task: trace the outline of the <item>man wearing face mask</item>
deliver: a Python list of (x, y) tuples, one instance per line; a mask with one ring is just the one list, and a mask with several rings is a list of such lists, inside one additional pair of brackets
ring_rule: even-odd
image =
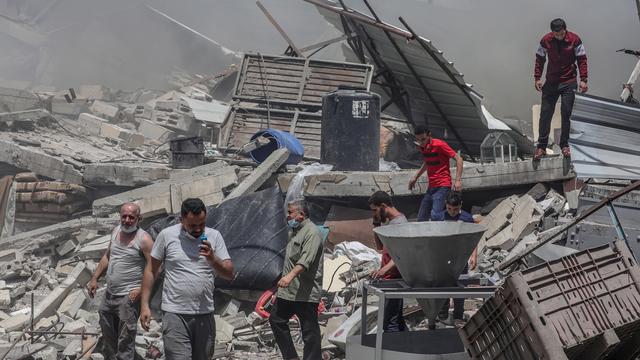
[[(570, 157), (570, 148), (568, 143), (570, 130), (570, 118), (575, 98), (575, 93), (578, 87), (577, 83), (576, 68), (580, 71), (579, 91), (585, 94), (588, 90), (587, 80), (588, 74), (587, 56), (583, 42), (577, 34), (567, 31), (567, 25), (563, 19), (558, 18), (553, 20), (550, 25), (551, 31), (541, 39), (536, 53), (534, 72), (534, 85), (536, 90), (542, 93), (542, 97), (539, 124), (539, 133), (535, 155), (535, 159), (539, 159), (546, 154), (549, 137), (551, 123), (557, 100), (561, 97), (561, 126), (560, 147), (564, 157)], [(543, 69), (548, 57), (548, 63), (546, 73), (546, 83), (541, 80)]]
[(166, 360), (201, 360), (210, 359), (215, 339), (214, 306), (214, 277), (219, 276), (230, 281), (233, 277), (233, 266), (221, 234), (216, 230), (205, 227), (206, 208), (202, 200), (193, 198), (182, 202), (180, 224), (169, 227), (160, 232), (152, 248), (150, 260), (145, 267), (142, 285), (142, 299), (140, 321), (143, 328), (148, 331), (151, 318), (149, 303), (151, 291), (161, 265), (164, 264), (165, 276), (161, 308), (164, 312), (162, 321), (165, 356)]
[[(374, 227), (386, 225), (400, 224), (408, 222), (404, 214), (394, 207), (391, 197), (385, 191), (377, 191), (370, 197), (368, 202), (370, 208), (373, 212), (373, 223)], [(403, 299), (387, 299), (385, 302), (385, 310), (383, 324), (383, 328), (384, 332), (394, 332), (405, 331), (406, 327), (403, 315)], [(381, 269), (371, 272), (371, 277), (375, 279), (401, 279), (401, 275), (390, 255), (378, 237), (374, 233), (374, 237), (378, 250), (382, 250)]]
[(149, 234), (137, 226), (140, 220), (140, 210), (137, 204), (127, 203), (120, 208), (120, 225), (113, 230), (108, 248), (98, 264), (94, 273), (87, 287), (90, 298), (94, 297), (98, 286), (97, 281), (107, 271), (107, 283), (105, 296), (99, 311), (104, 347), (104, 354), (106, 359), (133, 359), (135, 352), (135, 339), (137, 331), (137, 322), (140, 309), (140, 286), (142, 278), (141, 274), (149, 257), (153, 245), (153, 241)]
[(269, 319), (270, 325), (282, 356), (284, 360), (298, 359), (288, 325), (289, 319), (295, 314), (300, 321), (304, 343), (303, 360), (321, 360), (321, 336), (317, 313), (322, 287), (323, 261), (323, 244), (319, 231), (309, 218), (309, 211), (304, 201), (296, 201), (289, 204), (287, 214), (288, 225), (290, 229), (289, 240), (286, 251), (282, 276), (278, 283), (277, 298)]

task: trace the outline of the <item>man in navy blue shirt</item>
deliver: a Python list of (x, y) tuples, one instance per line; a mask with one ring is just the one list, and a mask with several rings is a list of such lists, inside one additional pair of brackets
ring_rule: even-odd
[[(433, 221), (459, 221), (473, 223), (474, 221), (472, 215), (462, 209), (462, 196), (460, 192), (450, 191), (445, 201), (446, 207), (444, 211), (434, 214), (431, 219)], [(463, 322), (464, 308), (464, 298), (456, 299), (454, 297), (454, 309), (453, 313), (454, 323), (457, 326), (461, 326), (465, 323)], [(475, 268), (477, 257), (477, 249), (475, 249), (472, 254), (469, 261), (471, 269)], [(442, 317), (448, 317), (448, 301), (443, 308)], [(463, 273), (467, 273), (469, 266), (464, 269)]]

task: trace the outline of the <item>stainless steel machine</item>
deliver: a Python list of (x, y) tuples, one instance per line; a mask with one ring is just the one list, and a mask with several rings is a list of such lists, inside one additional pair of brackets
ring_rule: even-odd
[[(363, 334), (350, 337), (347, 342), (347, 359), (392, 359), (397, 360), (468, 359), (455, 328), (393, 333), (383, 333), (384, 300), (394, 298), (415, 298), (421, 306), (430, 324), (434, 324), (442, 305), (450, 298), (487, 298), (493, 295), (495, 288), (490, 286), (480, 287), (465, 287), (457, 282), (465, 267), (468, 259), (486, 229), (481, 225), (458, 222), (421, 222), (386, 226), (374, 229), (398, 267), (403, 279), (371, 282), (364, 285), (363, 296), (375, 295), (379, 298), (377, 326), (376, 334)], [(368, 308), (364, 300), (361, 310), (365, 315)]]

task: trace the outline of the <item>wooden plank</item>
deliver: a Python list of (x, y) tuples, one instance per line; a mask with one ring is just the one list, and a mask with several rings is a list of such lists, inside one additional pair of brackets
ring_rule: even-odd
[(253, 88), (262, 89), (266, 87), (270, 92), (272, 89), (279, 88), (286, 89), (288, 92), (288, 89), (299, 89), (300, 85), (300, 82), (290, 82), (275, 80), (268, 80), (263, 83), (260, 79), (251, 78), (245, 83), (245, 87), (242, 89)]
[(350, 82), (356, 82), (364, 84), (366, 78), (365, 74), (360, 74), (357, 76), (353, 76), (339, 75), (332, 73), (325, 73), (316, 71), (312, 71), (310, 75), (310, 79), (329, 79), (341, 82), (343, 81)]
[[(274, 68), (262, 68), (262, 76), (282, 76), (294, 78), (298, 78), (303, 74), (303, 69), (297, 70), (289, 70)], [(260, 75), (260, 68), (256, 67), (249, 67), (245, 72), (245, 74), (250, 72), (252, 74), (256, 74)]]
[(276, 74), (272, 74), (262, 75), (262, 77), (259, 73), (251, 72), (246, 72), (245, 77), (252, 82), (262, 82), (263, 79), (270, 82), (273, 81), (278, 81), (286, 83), (295, 84), (299, 84), (301, 77), (299, 76), (288, 76)]

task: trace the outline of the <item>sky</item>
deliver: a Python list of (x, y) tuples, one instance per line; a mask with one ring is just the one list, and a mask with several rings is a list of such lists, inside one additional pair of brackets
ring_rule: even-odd
[[(194, 35), (149, 9), (145, 4), (161, 11), (225, 47), (240, 52), (282, 53), (287, 45), (252, 0), (108, 0), (60, 0), (35, 26), (48, 37), (43, 48), (36, 49), (5, 35), (0, 35), (0, 79), (21, 80), (54, 85), (60, 88), (97, 83), (126, 90), (144, 87), (161, 89), (166, 86), (166, 76), (174, 69), (214, 74), (222, 71), (238, 59), (224, 53), (209, 41)], [(539, 102), (539, 95), (533, 87), (533, 65), (535, 51), (540, 38), (548, 31), (550, 21), (557, 17), (565, 18), (569, 29), (580, 35), (586, 47), (589, 61), (589, 87), (592, 94), (610, 98), (617, 98), (636, 61), (635, 57), (615, 52), (622, 48), (640, 49), (640, 23), (634, 0), (393, 0), (369, 0), (383, 20), (398, 26), (400, 15), (421, 35), (434, 43), (485, 99), (488, 108), (495, 116), (519, 119), (529, 124), (531, 120), (531, 106)], [(335, 37), (337, 33), (318, 13), (314, 6), (301, 0), (261, 0), (299, 47)], [(51, 0), (24, 0), (23, 17), (31, 18)], [(335, 45), (318, 54), (322, 58), (337, 58), (342, 55), (339, 46)], [(0, 13), (15, 17), (15, 9), (6, 5), (6, 0), (0, 0)], [(347, 5), (366, 11), (361, 0), (346, 0)]]

